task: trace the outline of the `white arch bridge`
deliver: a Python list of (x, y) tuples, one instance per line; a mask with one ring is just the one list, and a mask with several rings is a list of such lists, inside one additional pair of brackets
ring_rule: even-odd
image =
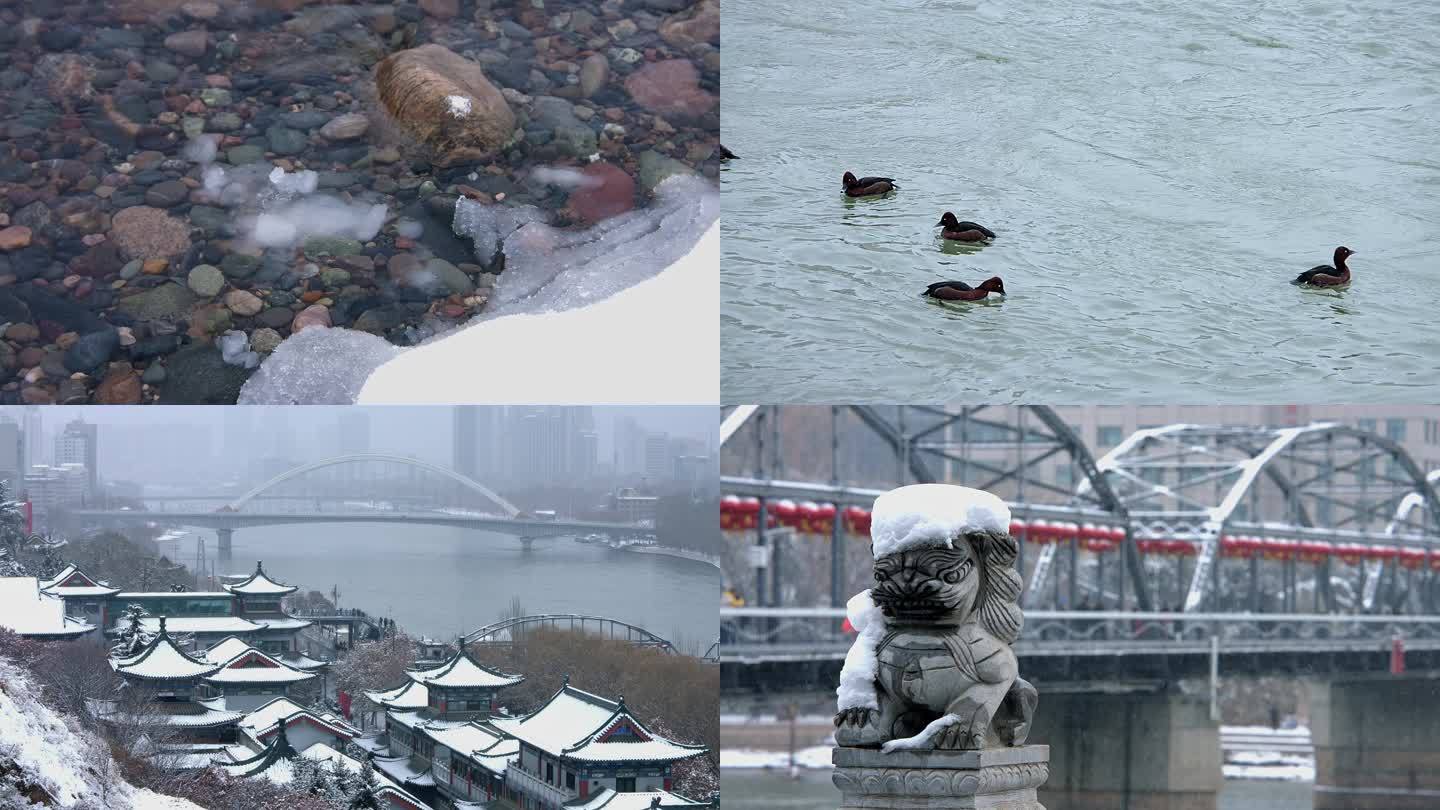
[(613, 618), (579, 614), (538, 614), (512, 617), (484, 626), (465, 636), (466, 644), (478, 646), (505, 647), (523, 644), (527, 635), (537, 630), (547, 629), (580, 632), (607, 640), (627, 642), (636, 646), (654, 649), (670, 654), (678, 653), (671, 642), (637, 625)]
[[(369, 453), (343, 455), (308, 463), (280, 473), (237, 497), (190, 496), (173, 499), (157, 497), (151, 502), (163, 504), (212, 500), (222, 505), (212, 509), (186, 505), (175, 509), (79, 509), (69, 514), (86, 523), (111, 526), (153, 524), (183, 525), (216, 530), (221, 557), (229, 555), (235, 530), (249, 527), (325, 523), (353, 523), (455, 526), (515, 535), (527, 544), (536, 539), (574, 534), (597, 534), (615, 541), (628, 538), (654, 539), (654, 527), (621, 522), (581, 520), (524, 512), (491, 488), (459, 472), (422, 460), (394, 454)], [(340, 467), (379, 464), (392, 464), (431, 475), (463, 490), (480, 496), (487, 503), (487, 509), (427, 508), (413, 504), (404, 505), (364, 503), (357, 499), (285, 496), (286, 489), (311, 474)], [(287, 499), (283, 509), (266, 499), (278, 495)], [(343, 489), (345, 481), (328, 485)]]

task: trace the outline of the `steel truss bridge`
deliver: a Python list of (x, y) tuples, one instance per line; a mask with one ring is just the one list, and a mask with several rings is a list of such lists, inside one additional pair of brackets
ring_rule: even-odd
[(607, 640), (624, 641), (639, 647), (654, 649), (671, 654), (678, 653), (671, 642), (637, 625), (612, 618), (578, 614), (539, 614), (508, 618), (479, 628), (464, 637), (467, 644), (488, 647), (507, 647), (524, 644), (526, 635), (538, 629), (561, 630), (580, 632)]
[[(172, 501), (182, 504), (178, 509), (148, 510), (118, 509), (72, 509), (68, 514), (85, 522), (106, 525), (134, 525), (160, 522), (213, 529), (220, 533), (221, 552), (227, 551), (234, 530), (262, 526), (326, 523), (384, 523), (453, 526), (512, 534), (527, 542), (535, 539), (580, 533), (605, 535), (615, 541), (621, 538), (654, 538), (654, 528), (623, 523), (543, 517), (525, 513), (489, 487), (455, 471), (425, 461), (404, 456), (371, 453), (342, 455), (305, 464), (277, 475), (215, 509), (198, 509), (187, 505), (188, 499), (156, 498), (156, 506)], [(484, 499), (486, 510), (395, 508), (359, 508), (354, 505), (311, 497), (275, 504), (274, 498), (285, 498), (285, 488), (304, 481), (305, 477), (322, 471), (377, 463), (400, 466), (416, 473), (429, 475)]]
[[(864, 586), (868, 554), (845, 553), (850, 535), (868, 535), (868, 508), (880, 491), (905, 483), (950, 481), (996, 492), (1009, 501), (1027, 583), (1026, 612), (1078, 608), (1092, 624), (1097, 612), (1154, 612), (1162, 608), (1190, 615), (1277, 614), (1281, 616), (1352, 614), (1417, 616), (1440, 611), (1440, 470), (1426, 475), (1396, 441), (1338, 422), (1286, 427), (1175, 425), (1138, 430), (1099, 458), (1054, 410), (1044, 406), (932, 408), (909, 406), (739, 406), (722, 410), (722, 527), (749, 550), (726, 558), (733, 581), (755, 580), (748, 593), (754, 606), (784, 607), (798, 576), (825, 580), (833, 608)], [(884, 486), (856, 487), (839, 482), (868, 479)]]

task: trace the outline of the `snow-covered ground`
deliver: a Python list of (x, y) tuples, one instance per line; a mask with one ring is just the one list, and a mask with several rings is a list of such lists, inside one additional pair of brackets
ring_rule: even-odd
[[(120, 810), (202, 810), (191, 802), (137, 789), (120, 779), (106, 749), (93, 735), (75, 726), (38, 701), (35, 688), (26, 674), (6, 659), (0, 659), (0, 763), (12, 762), (18, 766), (23, 782), (43, 789), (58, 807), (71, 807), (81, 803)], [(10, 798), (0, 782), (0, 805)], [(109, 783), (101, 774), (107, 769), (112, 775)]]

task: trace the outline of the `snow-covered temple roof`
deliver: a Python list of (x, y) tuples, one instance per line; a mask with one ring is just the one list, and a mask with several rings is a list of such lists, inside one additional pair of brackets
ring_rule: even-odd
[(217, 762), (217, 767), (228, 775), (235, 777), (247, 777), (261, 775), (272, 776), (272, 769), (285, 770), (285, 774), (273, 773), (273, 781), (283, 784), (289, 782), (288, 761), (300, 755), (290, 743), (283, 725), (272, 741), (259, 752), (249, 758), (231, 762)]
[(375, 691), (368, 691), (364, 693), (368, 699), (377, 704), (394, 710), (422, 709), (428, 706), (428, 688), (423, 684), (413, 681), (408, 681), (401, 686), (391, 690)]
[[(262, 684), (287, 685), (313, 679), (314, 675), (293, 668), (262, 651), (246, 645), (244, 649), (224, 660), (220, 669), (213, 674), (205, 677), (207, 683), (219, 685), (257, 685)], [(206, 655), (208, 661), (217, 662), (218, 658), (213, 647)], [(230, 645), (227, 651), (234, 649), (234, 645)]]
[(263, 569), (262, 561), (257, 561), (256, 570), (246, 579), (236, 584), (223, 586), (226, 591), (243, 596), (281, 596), (289, 594), (297, 590), (297, 586), (286, 585), (275, 581), (266, 575)]
[[(311, 745), (299, 754), (302, 758), (319, 762), (330, 763), (338, 761), (349, 772), (357, 774), (364, 769), (361, 761), (347, 755), (322, 742)], [(377, 769), (375, 773), (379, 788), (378, 793), (393, 792), (416, 808), (427, 808), (428, 806), (390, 779), (382, 772)]]
[(437, 743), (479, 764), (487, 770), (499, 776), (504, 776), (507, 766), (519, 756), (519, 741), (506, 736), (497, 730), (475, 721), (456, 724), (431, 722), (420, 728), (423, 733)]
[(266, 703), (251, 712), (238, 723), (238, 728), (251, 739), (260, 740), (277, 730), (281, 725), (290, 726), (297, 722), (308, 722), (334, 735), (350, 739), (360, 735), (360, 731), (334, 714), (317, 712), (303, 706), (288, 698), (280, 697)]
[[(238, 616), (203, 616), (199, 617), (167, 617), (170, 631), (177, 633), (220, 634), (245, 634), (257, 632), (266, 629), (263, 624), (253, 622)], [(158, 631), (160, 617), (147, 617), (140, 620), (143, 628), (148, 632)], [(118, 630), (123, 626), (126, 620), (122, 617), (116, 621), (111, 630)]]
[(583, 799), (577, 799), (567, 802), (563, 806), (565, 810), (649, 810), (657, 808), (709, 807), (708, 803), (694, 801), (663, 790), (621, 793), (607, 787)]
[(218, 666), (208, 661), (191, 656), (175, 645), (169, 634), (165, 617), (158, 618), (158, 630), (147, 646), (140, 652), (128, 658), (110, 660), (112, 667), (122, 676), (144, 680), (167, 680), (174, 681), (195, 679), (209, 675), (217, 670)]
[(535, 712), (520, 718), (497, 718), (491, 722), (496, 728), (554, 756), (589, 762), (670, 762), (702, 755), (707, 750), (702, 746), (677, 743), (653, 733), (628, 711), (622, 697), (617, 703), (570, 686), (567, 678), (563, 687)]
[(57, 596), (77, 598), (86, 597), (110, 597), (120, 592), (120, 588), (113, 588), (101, 581), (95, 579), (73, 564), (69, 564), (54, 576), (40, 581), (41, 590)]
[(42, 591), (40, 583), (35, 577), (2, 577), (0, 581), (0, 627), (29, 638), (75, 638), (97, 629), (87, 622), (66, 616), (64, 601), (59, 597)]
[(511, 675), (497, 671), (478, 663), (470, 657), (462, 639), (458, 652), (443, 664), (437, 667), (421, 670), (409, 670), (406, 674), (414, 682), (437, 688), (470, 688), (481, 687), (500, 688), (516, 685), (523, 681), (525, 677), (518, 675)]

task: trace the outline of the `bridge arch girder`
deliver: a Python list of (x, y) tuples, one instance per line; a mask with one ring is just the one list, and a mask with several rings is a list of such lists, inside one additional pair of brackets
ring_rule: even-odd
[[(601, 637), (618, 640), (613, 633), (616, 627), (624, 628), (627, 632), (624, 640), (663, 650), (668, 653), (674, 654), (678, 652), (670, 641), (638, 625), (614, 618), (583, 614), (535, 614), (508, 618), (479, 628), (465, 636), (466, 643), (513, 643), (515, 636), (537, 627), (573, 629), (585, 631), (592, 625), (602, 629)], [(609, 628), (612, 635), (606, 636), (602, 628)], [(506, 636), (500, 639), (502, 632)]]
[(330, 467), (353, 463), (374, 462), (386, 462), (410, 466), (443, 476), (483, 496), (500, 507), (508, 517), (516, 517), (521, 511), (497, 493), (475, 480), (442, 466), (421, 460), (393, 454), (367, 453), (342, 455), (308, 463), (279, 474), (253, 488), (227, 505), (230, 511), (238, 511), (253, 499), (270, 489), (305, 474)]

